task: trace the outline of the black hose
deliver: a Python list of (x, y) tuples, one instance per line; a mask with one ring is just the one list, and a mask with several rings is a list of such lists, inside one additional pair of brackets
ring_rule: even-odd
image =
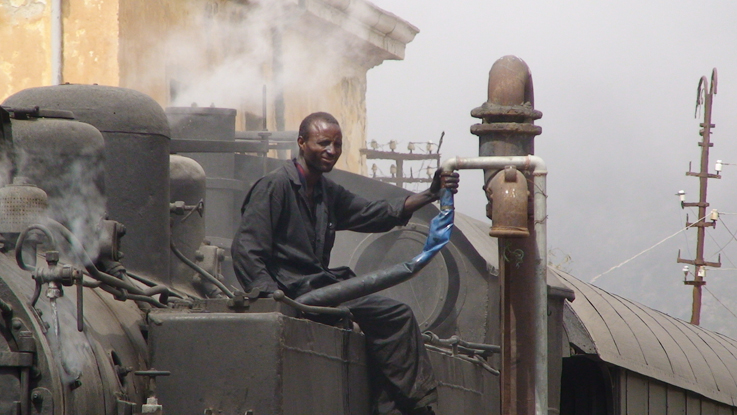
[(344, 307), (328, 307), (312, 306), (300, 303), (297, 302), (286, 296), (284, 292), (280, 290), (276, 290), (273, 294), (273, 298), (275, 301), (282, 302), (300, 311), (308, 313), (317, 314), (333, 315), (345, 318), (347, 317), (352, 320), (352, 315), (349, 309)]
[(215, 277), (197, 265), (186, 257), (182, 252), (178, 250), (173, 241), (170, 244), (170, 246), (172, 251), (177, 257), (188, 266), (194, 270), (208, 281), (216, 286), (229, 298), (234, 298), (234, 294), (221, 282)]
[(358, 276), (311, 291), (295, 299), (299, 303), (316, 306), (333, 306), (386, 289), (408, 280), (418, 273), (430, 261), (422, 262), (408, 261), (380, 270), (362, 276)]
[(49, 228), (40, 224), (32, 224), (21, 232), (16, 242), (15, 253), (16, 262), (21, 269), (28, 271), (32, 271), (36, 268), (26, 265), (23, 259), (23, 246), (26, 239), (32, 230), (38, 230), (43, 232), (49, 241), (52, 250), (57, 250), (56, 240), (53, 234)]

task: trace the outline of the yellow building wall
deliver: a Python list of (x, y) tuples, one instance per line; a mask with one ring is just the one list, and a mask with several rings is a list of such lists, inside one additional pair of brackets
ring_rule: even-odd
[(120, 36), (118, 20), (119, 14), (119, 5), (118, 1), (102, 0), (64, 0), (62, 5), (63, 27), (63, 65), (62, 76), (63, 82), (107, 85), (118, 86), (120, 69), (119, 52)]
[[(306, 39), (300, 32), (289, 31), (284, 34), (285, 52), (285, 78), (286, 124), (288, 130), (297, 130), (302, 119), (311, 112), (324, 111), (333, 114), (340, 122), (343, 135), (343, 155), (335, 167), (357, 173), (365, 173), (365, 167), (359, 152), (360, 148), (364, 147), (366, 132), (366, 110), (365, 101), (367, 69), (345, 58), (343, 54), (333, 53), (323, 44)], [(301, 53), (289, 53), (298, 49)]]
[(30, 2), (22, 0), (11, 0), (0, 4), (0, 37), (3, 41), (0, 47), (0, 101), (12, 94), (26, 88), (48, 84), (51, 80), (50, 46), (51, 42), (50, 15), (50, 8), (46, 1), (38, 1)]

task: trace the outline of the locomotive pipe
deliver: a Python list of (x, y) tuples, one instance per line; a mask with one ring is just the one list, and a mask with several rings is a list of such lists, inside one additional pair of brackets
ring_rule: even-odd
[(21, 269), (28, 271), (34, 270), (34, 267), (26, 265), (22, 256), (23, 252), (22, 248), (26, 239), (32, 230), (38, 230), (44, 233), (50, 243), (50, 247), (52, 250), (56, 250), (56, 242), (53, 234), (48, 227), (40, 224), (32, 224), (20, 233), (16, 243), (15, 257), (18, 265)]
[[(158, 285), (158, 284), (148, 279), (133, 273), (126, 271), (126, 275), (131, 278), (144, 284), (149, 287), (153, 287)], [(170, 288), (168, 290), (168, 294), (170, 297), (174, 297), (182, 299), (186, 297)]]
[(62, 0), (52, 0), (51, 5), (51, 65), (52, 63), (51, 74), (52, 77), (51, 82), (52, 85), (61, 85), (63, 81), (63, 31), (62, 8)]
[[(151, 298), (147, 300), (132, 297), (135, 296), (145, 297), (157, 294), (168, 294), (168, 288), (164, 286), (160, 285), (145, 289), (142, 289), (101, 271), (96, 267), (78, 239), (63, 225), (57, 222), (52, 219), (48, 219), (50, 223), (56, 227), (71, 246), (78, 258), (83, 264), (91, 277), (109, 286), (130, 292), (133, 294), (124, 295), (120, 290), (105, 290), (118, 297), (125, 297), (150, 303), (158, 306), (165, 307), (162, 303)], [(27, 270), (34, 270), (24, 263), (22, 256), (22, 245), (31, 230), (41, 230), (49, 239), (54, 248), (56, 245), (55, 239), (49, 228), (43, 225), (35, 224), (30, 226), (22, 232), (18, 239), (16, 250), (16, 260), (21, 268)]]
[(441, 339), (434, 333), (429, 331), (423, 332), (423, 338), (425, 342), (429, 342), (430, 344), (435, 345), (457, 348), (461, 351), (467, 352), (473, 354), (487, 355), (501, 352), (501, 347), (497, 345), (469, 342), (462, 340), (459, 336), (455, 335), (447, 339)]
[(532, 155), (525, 156), (502, 156), (467, 158), (452, 158), (443, 163), (442, 167), (445, 172), (464, 169), (500, 170), (507, 166), (513, 166), (520, 170), (531, 171), (533, 176), (534, 198), (534, 220), (536, 252), (538, 256), (534, 260), (535, 276), (533, 290), (535, 299), (533, 304), (535, 341), (534, 375), (535, 379), (536, 410), (538, 414), (547, 413), (548, 403), (548, 369), (547, 330), (547, 236), (546, 232), (547, 206), (546, 182), (547, 170), (545, 162), (539, 157)]
[(60, 223), (51, 219), (47, 220), (56, 227), (71, 246), (78, 258), (83, 264), (85, 268), (92, 278), (96, 279), (107, 285), (128, 291), (136, 295), (142, 295), (146, 296), (151, 295), (158, 294), (160, 289), (155, 287), (145, 290), (138, 287), (99, 270), (95, 265), (85, 250), (82, 244), (73, 233)]
[(194, 270), (208, 281), (216, 286), (229, 298), (234, 298), (234, 294), (221, 282), (217, 278), (206, 271), (187, 258), (182, 252), (178, 250), (173, 241), (171, 241), (170, 246), (173, 253), (183, 262)]

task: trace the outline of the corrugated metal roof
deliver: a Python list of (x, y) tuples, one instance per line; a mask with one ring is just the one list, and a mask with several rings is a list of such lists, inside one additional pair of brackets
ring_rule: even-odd
[(566, 284), (575, 291), (576, 300), (569, 306), (587, 329), (600, 358), (604, 361), (694, 392), (714, 400), (733, 406), (737, 405), (737, 341), (718, 333), (713, 332), (613, 294), (581, 281), (570, 275), (554, 269), (550, 269)]

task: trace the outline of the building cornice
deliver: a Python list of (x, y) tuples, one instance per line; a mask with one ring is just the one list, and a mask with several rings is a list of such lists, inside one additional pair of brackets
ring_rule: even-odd
[(370, 62), (371, 66), (378, 65), (384, 60), (404, 60), (406, 45), (411, 42), (420, 30), (415, 26), (395, 15), (380, 8), (365, 0), (287, 0), (309, 14), (323, 21), (334, 25), (364, 42), (374, 51), (375, 58)]

